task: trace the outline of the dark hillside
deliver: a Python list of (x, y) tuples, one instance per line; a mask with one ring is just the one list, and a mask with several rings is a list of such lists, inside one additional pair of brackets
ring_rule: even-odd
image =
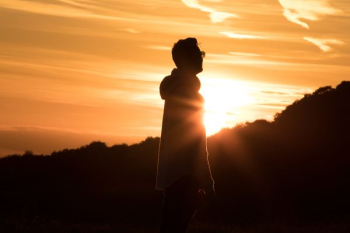
[[(254, 208), (258, 206), (264, 208), (267, 202), (267, 209), (277, 207), (274, 211), (285, 211), (308, 218), (333, 215), (337, 216), (349, 213), (350, 198), (350, 187), (347, 182), (350, 177), (350, 151), (348, 145), (350, 145), (350, 82), (344, 81), (334, 89), (330, 87), (323, 87), (295, 102), (280, 113), (276, 114), (274, 122), (268, 122), (261, 120), (231, 129), (226, 129), (209, 139), (209, 149), (211, 153), (213, 172), (216, 178), (219, 197), (221, 192), (226, 196), (239, 195), (243, 188), (243, 194), (237, 197), (240, 200), (250, 196), (246, 193), (253, 195), (252, 200), (247, 200), (248, 203), (253, 203)], [(258, 205), (253, 201), (260, 200)], [(237, 198), (231, 201), (237, 203)]]

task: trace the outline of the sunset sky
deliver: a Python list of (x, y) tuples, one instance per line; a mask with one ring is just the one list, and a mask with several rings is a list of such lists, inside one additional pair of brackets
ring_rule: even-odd
[(177, 40), (189, 37), (196, 37), (206, 54), (204, 61), (204, 71), (198, 75), (202, 83), (201, 91), (206, 101), (206, 125), (209, 136), (222, 127), (232, 127), (238, 123), (260, 119), (272, 120), (274, 115), (296, 100), (322, 86), (330, 85), (334, 87), (344, 80), (350, 80), (350, 1), (346, 0), (201, 0), (46, 0), (0, 0), (0, 156), (15, 153), (22, 153), (27, 149), (39, 153), (49, 154), (55, 150), (80, 147), (94, 140), (101, 140), (110, 145), (121, 143), (136, 143), (148, 136), (160, 136), (163, 103), (159, 95), (159, 83), (174, 67), (171, 57), (171, 48)]

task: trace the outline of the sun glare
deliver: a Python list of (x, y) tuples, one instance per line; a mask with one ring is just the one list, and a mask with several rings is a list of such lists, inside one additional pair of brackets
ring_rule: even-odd
[(252, 98), (249, 94), (249, 87), (245, 83), (234, 80), (227, 79), (207, 78), (202, 78), (202, 84), (201, 93), (205, 99), (205, 113), (204, 122), (208, 136), (212, 135), (216, 133), (225, 127), (230, 127), (234, 126), (235, 122), (235, 117), (238, 113), (239, 108), (252, 102)]

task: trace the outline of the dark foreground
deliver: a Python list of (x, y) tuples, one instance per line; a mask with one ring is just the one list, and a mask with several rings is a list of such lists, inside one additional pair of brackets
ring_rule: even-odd
[[(157, 226), (134, 225), (120, 222), (103, 223), (71, 222), (66, 222), (55, 219), (49, 219), (38, 216), (27, 218), (23, 216), (18, 216), (17, 218), (3, 217), (0, 218), (0, 232), (7, 233), (13, 232), (26, 233), (68, 233), (72, 232), (77, 233), (109, 233), (113, 232), (128, 233), (157, 233)], [(245, 224), (241, 225), (237, 224), (219, 224), (198, 222), (196, 219), (190, 227), (189, 233), (199, 233), (201, 232), (210, 233), (271, 233), (275, 232), (282, 233), (293, 233), (297, 232), (304, 233), (316, 232), (321, 233), (346, 233), (350, 232), (350, 218), (347, 219), (306, 223), (281, 220), (282, 219), (269, 220), (265, 222)]]

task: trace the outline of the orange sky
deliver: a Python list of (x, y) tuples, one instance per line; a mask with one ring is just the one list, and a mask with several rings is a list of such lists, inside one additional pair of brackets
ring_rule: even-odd
[(28, 148), (36, 153), (47, 153), (65, 148), (75, 148), (95, 140), (102, 140), (110, 145), (123, 142), (131, 143), (140, 141), (148, 136), (159, 136), (160, 132), (163, 103), (158, 94), (159, 82), (174, 68), (170, 52), (173, 43), (182, 38), (195, 37), (201, 42), (201, 48), (207, 54), (204, 60), (204, 72), (198, 75), (202, 82), (202, 93), (206, 99), (208, 121), (217, 122), (221, 119), (221, 125), (229, 127), (241, 122), (263, 119), (271, 120), (274, 114), (305, 94), (321, 86), (338, 84), (343, 80), (349, 80), (350, 62), (350, 2), (342, 0), (246, 0), (242, 1), (216, 0), (147, 0), (135, 1), (103, 0), (0, 0), (0, 156), (12, 153), (21, 153)]

